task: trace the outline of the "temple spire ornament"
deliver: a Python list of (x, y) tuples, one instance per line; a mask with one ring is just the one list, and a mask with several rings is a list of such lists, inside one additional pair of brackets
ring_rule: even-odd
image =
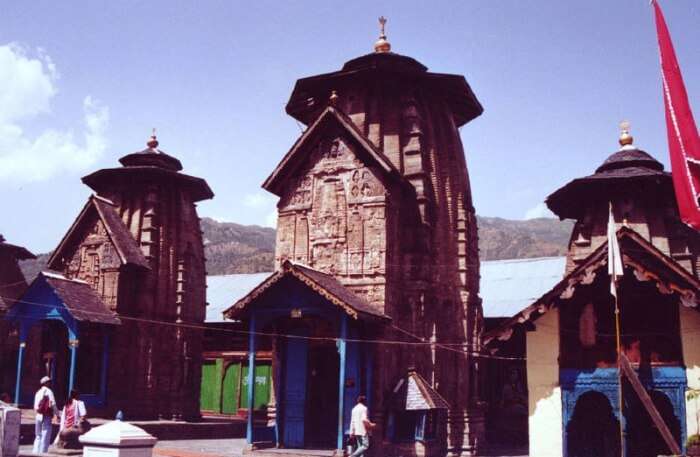
[(329, 98), (329, 105), (335, 107), (339, 98), (338, 94), (336, 90), (332, 90), (331, 94)]
[(387, 53), (391, 51), (391, 45), (387, 39), (385, 32), (385, 25), (387, 20), (384, 16), (380, 16), (378, 20), (380, 24), (380, 35), (378, 40), (374, 44), (374, 49), (376, 53)]
[(625, 150), (630, 149), (634, 149), (633, 142), (633, 137), (630, 133), (630, 129), (631, 125), (629, 121), (623, 120), (619, 125), (621, 131), (619, 139), (619, 144), (623, 147), (620, 149)]
[(149, 140), (147, 143), (148, 148), (149, 148), (155, 151), (159, 144), (157, 140), (156, 134), (156, 130), (154, 127), (152, 130), (152, 135), (151, 135)]

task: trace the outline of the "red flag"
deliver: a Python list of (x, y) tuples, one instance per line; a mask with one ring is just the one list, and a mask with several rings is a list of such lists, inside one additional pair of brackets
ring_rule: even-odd
[(700, 204), (698, 200), (700, 189), (700, 139), (690, 106), (687, 94), (668, 29), (659, 5), (656, 0), (651, 0), (654, 7), (661, 63), (668, 139), (674, 187), (679, 210), (682, 221), (693, 228), (700, 230)]

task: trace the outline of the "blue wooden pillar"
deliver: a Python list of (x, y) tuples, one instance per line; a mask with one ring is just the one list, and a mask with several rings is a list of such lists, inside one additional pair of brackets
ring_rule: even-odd
[(246, 433), (247, 443), (252, 446), (253, 443), (253, 431), (254, 423), (253, 419), (254, 407), (255, 367), (256, 341), (256, 328), (255, 313), (251, 313), (249, 328), (249, 362), (248, 385), (247, 395), (248, 405), (247, 431)]
[(337, 449), (342, 450), (344, 442), (344, 392), (346, 372), (346, 355), (347, 321), (347, 316), (345, 313), (341, 313), (340, 328), (340, 337), (338, 341), (339, 363), (339, 387), (338, 426)]
[(107, 380), (108, 378), (109, 354), (110, 346), (110, 329), (104, 328), (103, 339), (103, 348), (102, 361), (100, 383), (100, 388), (98, 402), (102, 404), (106, 403)]
[(69, 392), (74, 388), (75, 378), (76, 365), (77, 361), (77, 352), (79, 344), (77, 324), (76, 322), (76, 326), (74, 329), (68, 328), (69, 337), (70, 357), (69, 382), (68, 388)]
[(19, 341), (18, 356), (16, 377), (15, 396), (14, 401), (16, 405), (20, 405), (21, 385), (22, 371), (24, 355), (26, 344), (26, 340), (28, 328), (24, 321), (19, 321)]

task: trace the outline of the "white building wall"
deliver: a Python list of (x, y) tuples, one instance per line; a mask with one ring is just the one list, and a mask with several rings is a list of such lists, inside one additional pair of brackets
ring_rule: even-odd
[[(686, 367), (686, 372), (688, 387), (694, 389), (700, 389), (700, 313), (695, 309), (691, 309), (679, 304), (680, 328), (684, 363)], [(700, 399), (694, 400), (688, 400), (686, 397), (686, 420), (688, 436), (699, 433), (698, 425), (700, 410)]]
[(561, 390), (559, 386), (559, 367), (558, 363), (559, 349), (559, 309), (552, 309), (535, 322), (536, 330), (527, 333), (526, 346), (529, 405), (529, 455), (540, 457), (559, 457), (563, 456), (562, 431), (562, 407)]

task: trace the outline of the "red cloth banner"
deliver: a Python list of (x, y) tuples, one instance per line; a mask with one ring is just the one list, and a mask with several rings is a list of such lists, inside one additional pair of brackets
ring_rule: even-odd
[(680, 69), (668, 29), (662, 12), (657, 0), (652, 0), (654, 9), (661, 62), (666, 119), (669, 149), (675, 192), (680, 216), (683, 222), (696, 229), (700, 230), (700, 204), (698, 200), (700, 189), (700, 139), (691, 109)]

